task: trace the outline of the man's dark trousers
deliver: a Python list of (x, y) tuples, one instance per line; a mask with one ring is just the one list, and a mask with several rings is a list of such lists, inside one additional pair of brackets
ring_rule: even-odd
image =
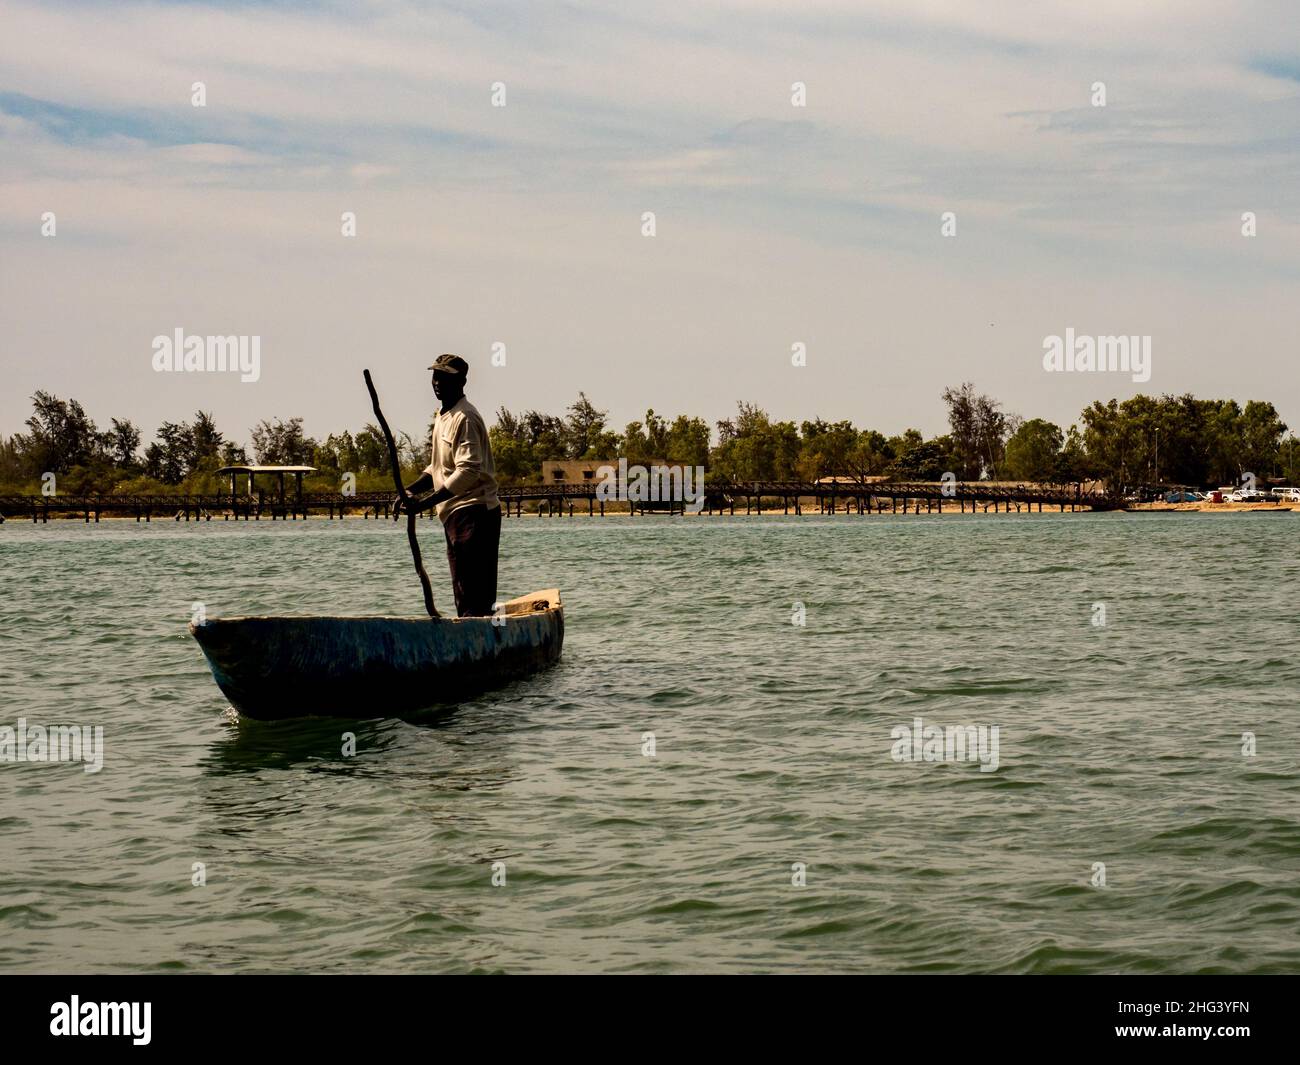
[(499, 505), (490, 509), (481, 503), (456, 509), (443, 522), (447, 545), (447, 552), (458, 616), (491, 616), (496, 598), (498, 556), (502, 511)]

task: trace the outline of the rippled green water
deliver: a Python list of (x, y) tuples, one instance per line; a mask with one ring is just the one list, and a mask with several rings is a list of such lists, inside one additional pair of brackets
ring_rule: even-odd
[[(259, 612), (420, 612), (402, 529), (378, 523), (0, 526), (0, 722), (104, 725), (108, 755), (98, 775), (71, 765), (0, 764), (0, 970), (268, 971), (874, 971), (1159, 972), (1300, 970), (1300, 762), (1296, 605), (1300, 515), (1033, 515), (895, 517), (508, 519), (503, 534), (502, 594), (560, 585), (567, 601), (565, 657), (556, 669), (423, 722), (304, 720), (275, 726), (233, 719), (185, 625), (196, 600), (214, 615)], [(924, 722), (1000, 726), (999, 768), (892, 760), (891, 728)], [(451, 602), (436, 524), (424, 533), (440, 604)], [(356, 732), (357, 757), (340, 756), (342, 731)], [(206, 863), (207, 886), (191, 886), (192, 863)], [(1242, 733), (1258, 737), (1255, 757), (1242, 756)], [(792, 864), (806, 863), (806, 886), (792, 886)], [(641, 754), (644, 732), (655, 733), (656, 757)], [(1091, 887), (1096, 862), (1105, 863), (1106, 887)], [(495, 861), (505, 862), (506, 886), (492, 886)], [(806, 626), (791, 624), (795, 601), (806, 605)], [(1106, 626), (1092, 625), (1096, 602), (1106, 603)], [(383, 712), (379, 689), (360, 717)]]

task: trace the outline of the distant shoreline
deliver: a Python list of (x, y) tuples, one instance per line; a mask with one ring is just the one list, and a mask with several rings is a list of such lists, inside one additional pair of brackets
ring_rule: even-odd
[[(1021, 511), (961, 510), (950, 507), (943, 510), (894, 512), (867, 510), (862, 513), (837, 507), (835, 511), (821, 511), (814, 507), (803, 508), (801, 513), (785, 513), (778, 507), (747, 513), (742, 509), (733, 514), (725, 511), (691, 513), (678, 510), (669, 515), (667, 511), (642, 512), (632, 515), (627, 509), (616, 510), (609, 507), (605, 514), (588, 514), (585, 509), (575, 508), (572, 513), (561, 511), (551, 514), (528, 509), (521, 515), (510, 514), (506, 524), (532, 519), (561, 521), (572, 518), (591, 519), (614, 519), (638, 521), (644, 518), (742, 518), (769, 519), (775, 517), (801, 518), (834, 517), (868, 518), (971, 517), (1027, 513), (1051, 515), (1093, 513), (1092, 508), (1086, 506), (1068, 507), (1062, 512), (1058, 507), (1044, 508), (1041, 512), (1024, 506)], [(210, 517), (194, 518), (154, 515), (150, 522), (130, 515), (103, 514), (97, 523), (121, 523), (145, 525), (165, 524), (298, 524), (375, 522), (401, 525), (390, 518), (363, 517), (359, 514), (350, 514), (345, 517), (314, 514), (307, 518), (262, 517), (246, 519), (214, 514)], [(50, 514), (48, 521), (40, 520), (33, 522), (29, 516), (12, 516), (0, 521), (0, 525), (97, 524), (94, 516), (87, 522), (83, 515), (64, 512)], [(422, 523), (434, 524), (433, 519), (421, 518)]]
[[(1013, 504), (1014, 509), (994, 510), (992, 504), (974, 508), (959, 509), (950, 503), (941, 510), (934, 506), (895, 511), (869, 508), (860, 513), (853, 507), (836, 506), (834, 511), (819, 509), (814, 501), (809, 505), (800, 507), (799, 513), (778, 506), (756, 509), (681, 511), (642, 511), (632, 514), (624, 503), (607, 505), (605, 513), (587, 513), (586, 509), (575, 506), (571, 512), (562, 507), (549, 514), (543, 509), (527, 509), (520, 515), (506, 508), (507, 523), (526, 519), (557, 520), (575, 518), (612, 518), (636, 520), (652, 517), (696, 518), (849, 517), (855, 518), (980, 516), (1029, 513), (1044, 514), (1105, 513), (1086, 505), (1045, 505), (1040, 509), (1028, 503)], [(52, 512), (34, 522), (29, 515), (0, 516), (0, 525), (129, 523), (134, 524), (179, 524), (202, 523), (269, 524), (357, 521), (394, 523), (390, 517), (356, 513), (331, 516), (317, 512), (306, 517), (264, 514), (260, 517), (237, 516), (230, 512), (220, 512), (188, 517), (171, 514), (153, 514), (149, 520), (129, 514), (103, 514), (97, 519), (92, 515), (88, 522), (83, 513), (67, 511)], [(1199, 502), (1172, 504), (1155, 502), (1135, 504), (1116, 509), (1114, 513), (1283, 513), (1300, 510), (1298, 506), (1270, 503), (1211, 503)], [(422, 520), (430, 524), (435, 522), (431, 511)]]

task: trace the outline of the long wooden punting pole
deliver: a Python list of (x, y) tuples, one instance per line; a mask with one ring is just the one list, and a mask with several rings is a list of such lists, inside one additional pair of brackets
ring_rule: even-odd
[[(402, 480), (398, 454), (394, 438), (382, 413), (377, 392), (373, 384), (369, 370), (365, 368), (363, 372), (366, 385), (370, 395), (374, 412), (385, 438), (398, 496), (406, 502), (410, 499)], [(426, 609), (431, 618), (440, 617), (435, 605), (430, 580), (423, 566), (416, 528), (416, 514), (409, 508), (404, 508), (407, 512), (407, 533), (415, 567), (421, 582)]]

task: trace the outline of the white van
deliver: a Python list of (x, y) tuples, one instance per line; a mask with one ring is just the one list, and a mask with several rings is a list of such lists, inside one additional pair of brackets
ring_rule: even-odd
[(1280, 501), (1293, 502), (1300, 502), (1300, 488), (1288, 487), (1272, 488), (1269, 493), (1273, 498)]

